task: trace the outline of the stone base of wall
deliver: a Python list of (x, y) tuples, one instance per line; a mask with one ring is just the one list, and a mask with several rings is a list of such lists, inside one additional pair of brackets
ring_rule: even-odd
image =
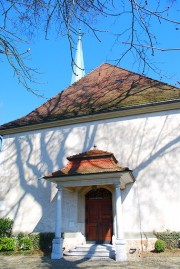
[(157, 239), (154, 235), (153, 233), (143, 233), (142, 235), (140, 234), (125, 234), (126, 244), (127, 253), (131, 253), (131, 252), (135, 251), (139, 253), (146, 252), (146, 251), (150, 251), (154, 250), (155, 243)]
[(74, 247), (79, 246), (85, 244), (86, 244), (86, 240), (84, 236), (81, 232), (65, 232), (63, 235), (63, 250), (67, 251), (74, 248)]
[(126, 248), (127, 254), (135, 254), (140, 256), (142, 252), (145, 252), (154, 250), (155, 243), (157, 239), (155, 238), (149, 238), (147, 239), (127, 239), (126, 242)]

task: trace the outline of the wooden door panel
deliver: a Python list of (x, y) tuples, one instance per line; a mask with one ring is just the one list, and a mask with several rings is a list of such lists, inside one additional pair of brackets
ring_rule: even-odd
[(98, 208), (96, 208), (93, 210), (89, 209), (88, 215), (88, 219), (89, 219), (91, 223), (97, 223), (99, 218), (98, 213), (99, 212)]
[(101, 225), (100, 236), (100, 241), (111, 241), (112, 233), (111, 226), (108, 224), (103, 224)]
[(86, 200), (86, 237), (88, 241), (102, 241), (100, 242), (109, 241), (110, 243), (112, 236), (112, 201), (110, 200), (100, 200), (96, 199), (98, 200)]
[(111, 241), (112, 233), (112, 206), (111, 201), (107, 200), (108, 201), (102, 201), (100, 204), (100, 216), (101, 230), (100, 234), (101, 238), (100, 240)]
[(99, 216), (98, 217), (99, 211), (99, 210), (95, 204), (96, 204), (94, 200), (91, 200), (86, 202), (86, 234), (87, 240), (91, 241), (95, 241), (97, 237), (98, 232), (97, 229), (99, 227), (97, 227)]
[(88, 240), (93, 241), (95, 241), (97, 237), (97, 224), (91, 225), (93, 224), (88, 224), (87, 234)]

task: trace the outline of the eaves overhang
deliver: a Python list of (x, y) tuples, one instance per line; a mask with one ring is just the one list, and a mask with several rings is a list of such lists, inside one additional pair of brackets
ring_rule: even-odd
[(120, 184), (120, 189), (125, 189), (126, 185), (135, 182), (135, 179), (133, 175), (131, 170), (127, 171), (118, 172), (120, 171), (114, 172), (98, 173), (86, 174), (68, 175), (56, 177), (52, 177), (44, 176), (43, 178), (58, 185), (62, 187), (72, 187), (83, 186), (104, 185), (111, 185)]
[(116, 118), (121, 117), (138, 115), (143, 114), (159, 112), (180, 109), (180, 99), (175, 99), (177, 100), (172, 100), (160, 102), (151, 103), (139, 105), (129, 106), (97, 113), (96, 114), (82, 115), (64, 119), (47, 121), (39, 123), (33, 124), (29, 124), (24, 126), (14, 127), (10, 128), (0, 129), (0, 135), (7, 135), (12, 134), (32, 131), (37, 130), (51, 128), (76, 124), (102, 120)]

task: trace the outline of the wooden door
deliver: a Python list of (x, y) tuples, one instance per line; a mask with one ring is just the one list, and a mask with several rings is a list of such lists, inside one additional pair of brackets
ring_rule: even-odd
[(93, 241), (97, 243), (110, 243), (112, 238), (112, 200), (102, 200), (99, 199), (95, 200), (86, 200), (86, 237), (87, 241)]

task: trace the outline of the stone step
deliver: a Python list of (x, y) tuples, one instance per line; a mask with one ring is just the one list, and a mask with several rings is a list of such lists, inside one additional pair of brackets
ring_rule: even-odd
[(112, 245), (91, 245), (87, 244), (85, 245), (77, 246), (77, 247), (73, 249), (68, 251), (67, 253), (65, 250), (64, 255), (67, 256), (76, 256), (86, 258), (114, 258), (115, 256), (115, 251)]
[(111, 249), (102, 249), (98, 248), (100, 249), (94, 249), (96, 248), (92, 249), (83, 248), (79, 248), (77, 249), (73, 249), (69, 250), (70, 252), (74, 251), (79, 252), (93, 252), (91, 253), (96, 252), (98, 253), (99, 252), (112, 252), (115, 250)]
[(75, 248), (75, 249), (83, 251), (87, 250), (88, 252), (88, 250), (91, 251), (109, 251), (114, 250), (114, 247), (110, 245), (109, 246), (99, 245), (87, 246), (89, 245), (81, 245), (83, 246), (79, 246)]
[(64, 256), (69, 256), (87, 258), (95, 258), (93, 257), (98, 258), (98, 257), (101, 258), (112, 258), (112, 260), (115, 256), (115, 253), (95, 253), (97, 252), (93, 253), (90, 253), (86, 252), (88, 253), (80, 252), (77, 253), (73, 252), (64, 252)]

